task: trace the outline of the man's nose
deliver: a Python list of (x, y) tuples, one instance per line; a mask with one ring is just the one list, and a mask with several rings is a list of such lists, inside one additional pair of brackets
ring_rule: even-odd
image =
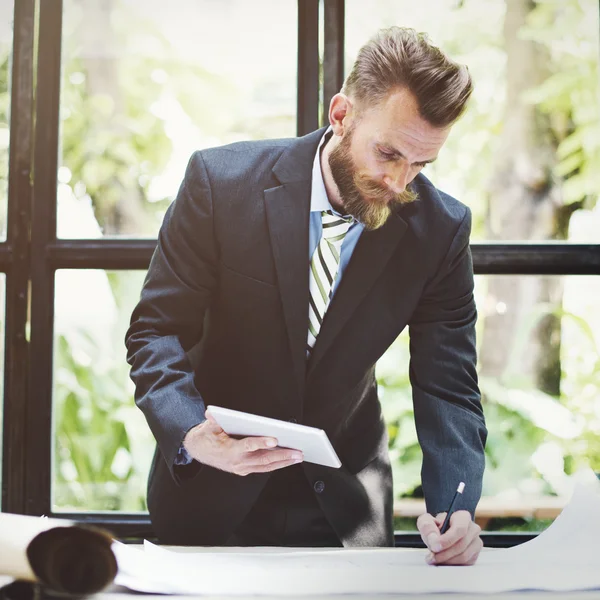
[(406, 188), (409, 182), (409, 166), (407, 165), (399, 164), (391, 171), (384, 176), (384, 183), (396, 194), (401, 194)]

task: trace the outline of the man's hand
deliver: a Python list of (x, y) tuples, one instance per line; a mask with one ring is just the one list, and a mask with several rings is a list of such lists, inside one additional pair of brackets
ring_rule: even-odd
[(434, 565), (473, 565), (476, 561), (483, 546), (480, 536), (481, 528), (472, 521), (470, 513), (464, 510), (460, 510), (451, 515), (449, 527), (443, 535), (439, 533), (447, 513), (439, 513), (435, 518), (429, 514), (422, 514), (417, 521), (417, 526), (424, 542), (430, 550), (426, 558), (428, 563)]
[(227, 435), (209, 412), (206, 412), (207, 421), (191, 429), (186, 435), (183, 441), (183, 445), (192, 458), (203, 464), (228, 472), (243, 476), (253, 473), (262, 473), (277, 470), (300, 462), (304, 459), (302, 452), (297, 450), (277, 448), (277, 439), (266, 437), (248, 437), (237, 440)]

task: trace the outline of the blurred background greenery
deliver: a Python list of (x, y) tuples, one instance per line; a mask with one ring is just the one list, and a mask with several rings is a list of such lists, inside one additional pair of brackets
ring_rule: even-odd
[[(61, 155), (58, 176), (58, 235), (63, 238), (154, 237), (180, 183), (188, 157), (194, 150), (238, 140), (295, 136), (297, 23), (296, 0), (180, 0), (176, 13), (157, 0), (65, 0), (61, 114)], [(422, 0), (418, 4), (407, 0), (346, 0), (346, 68), (350, 67), (358, 49), (381, 26), (404, 25), (428, 32), (435, 43), (470, 68), (476, 87), (469, 111), (455, 127), (438, 161), (424, 172), (436, 185), (472, 207), (474, 240), (598, 242), (600, 173), (599, 20), (598, 0)], [(600, 470), (600, 318), (594, 300), (600, 296), (600, 281), (595, 277), (477, 276), (476, 283), (480, 380), (489, 432), (484, 495), (511, 500), (549, 495), (568, 496), (574, 482)], [(122, 341), (145, 274), (131, 271), (64, 270), (57, 272), (55, 309), (53, 510), (60, 511), (145, 511), (145, 483), (154, 443), (140, 411), (135, 406)], [(403, 333), (378, 364), (381, 399), (388, 425), (396, 498), (420, 495), (421, 454), (415, 433), (408, 369), (408, 332)], [(5, 231), (8, 149), (10, 42), (0, 42), (0, 224)], [(541, 528), (548, 522), (508, 522), (489, 524), (495, 528)], [(410, 529), (412, 521), (398, 521), (397, 526)]]

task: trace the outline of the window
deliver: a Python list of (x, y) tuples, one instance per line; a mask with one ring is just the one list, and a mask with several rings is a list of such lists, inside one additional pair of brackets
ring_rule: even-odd
[[(475, 296), (479, 317), (477, 328), (479, 364), (478, 376), (489, 434), (486, 449), (486, 466), (480, 510), (487, 514), (489, 505), (493, 505), (499, 518), (510, 508), (513, 518), (521, 517), (521, 527), (530, 530), (544, 529), (548, 521), (535, 518), (535, 514), (554, 517), (570, 496), (575, 482), (600, 472), (600, 405), (598, 398), (600, 387), (600, 320), (594, 303), (600, 291), (600, 278), (573, 276), (479, 275), (476, 279)], [(377, 370), (385, 416), (388, 423), (398, 517), (414, 516), (420, 505), (401, 500), (406, 496), (421, 496), (420, 485), (421, 454), (416, 435), (408, 370), (408, 332), (404, 332), (379, 362)], [(559, 306), (543, 301), (532, 303), (542, 289), (549, 296), (559, 294), (562, 300)], [(481, 517), (488, 528), (506, 526), (506, 522)], [(402, 521), (402, 527), (415, 527), (414, 522)], [(498, 510), (504, 503), (506, 511)]]
[(178, 3), (177, 10), (166, 11), (164, 2), (135, 0), (65, 2), (63, 12), (62, 86), (60, 104), (60, 155), (58, 173), (58, 238), (88, 238), (97, 236), (156, 237), (167, 206), (174, 198), (188, 158), (195, 150), (241, 140), (293, 136), (296, 128), (296, 93), (297, 7), (293, 0), (263, 0), (259, 2), (190, 0)]
[[(599, 323), (593, 301), (600, 293), (600, 179), (600, 121), (598, 110), (599, 4), (594, 0), (548, 0), (532, 11), (506, 12), (505, 0), (484, 3), (447, 1), (359, 0), (184, 0), (175, 13), (156, 0), (100, 0), (39, 2), (22, 0), (0, 6), (0, 33), (0, 220), (6, 241), (0, 242), (1, 282), (4, 370), (2, 509), (31, 514), (75, 514), (78, 519), (109, 526), (120, 535), (150, 532), (145, 506), (145, 483), (154, 443), (140, 411), (134, 406), (122, 340), (167, 206), (175, 195), (192, 150), (240, 140), (304, 135), (324, 123), (330, 98), (338, 91), (359, 47), (380, 27), (398, 24), (428, 31), (435, 42), (470, 67), (476, 86), (471, 108), (453, 132), (438, 161), (424, 170), (436, 185), (471, 206), (478, 314), (479, 372), (490, 434), (484, 494), (506, 505), (518, 498), (563, 497), (578, 472), (600, 472)], [(408, 349), (405, 331), (380, 361), (377, 371), (389, 430), (400, 528), (410, 528), (407, 495), (419, 496), (420, 457), (415, 438), (407, 372)], [(526, 516), (513, 526), (532, 532), (548, 523)], [(544, 65), (530, 77), (521, 73), (525, 56)], [(489, 521), (490, 530), (507, 524)]]
[(123, 342), (131, 314), (138, 299), (144, 276), (144, 271), (85, 269), (61, 269), (56, 272), (55, 285), (54, 355), (53, 366), (53, 417), (52, 510), (57, 512), (104, 511), (140, 512), (146, 510), (145, 491), (154, 442), (141, 411), (136, 407), (133, 398), (134, 387), (130, 379), (125, 347)]
[(473, 241), (514, 241), (561, 240), (583, 243), (597, 243), (600, 224), (599, 182), (597, 172), (600, 154), (596, 140), (600, 134), (598, 57), (600, 53), (598, 3), (594, 0), (553, 1), (540, 3), (531, 11), (525, 2), (508, 5), (504, 0), (492, 0), (482, 3), (425, 0), (416, 4), (407, 0), (377, 0), (367, 3), (356, 0), (346, 0), (346, 71), (350, 68), (358, 50), (377, 29), (395, 24), (424, 31), (456, 60), (467, 64), (475, 84), (469, 110), (453, 129), (436, 162), (423, 171), (439, 188), (465, 202), (473, 211)]

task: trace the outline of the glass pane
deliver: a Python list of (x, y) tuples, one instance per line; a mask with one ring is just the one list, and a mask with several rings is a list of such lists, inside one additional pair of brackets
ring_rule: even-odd
[[(488, 521), (482, 522), (489, 530), (509, 527), (535, 531), (544, 528), (560, 509), (576, 481), (600, 474), (600, 315), (594, 302), (600, 295), (600, 277), (477, 276), (479, 374), (489, 434), (483, 496), (480, 508)], [(53, 511), (144, 510), (146, 479), (155, 443), (140, 410), (135, 407), (123, 340), (131, 312), (139, 297), (144, 273), (139, 271), (63, 270), (57, 272), (54, 373), (54, 430)], [(422, 509), (420, 494), (421, 455), (415, 433), (408, 370), (408, 334), (404, 332), (378, 363), (377, 372), (385, 417), (388, 423), (399, 529), (414, 528), (414, 519), (402, 519)], [(491, 519), (508, 513), (514, 515), (513, 521)]]
[(58, 175), (58, 236), (66, 239), (116, 235), (155, 237), (165, 211), (178, 190), (189, 156), (196, 150), (242, 140), (295, 136), (296, 120), (297, 0), (182, 0), (173, 11), (162, 0), (66, 0), (64, 9), (61, 114), (61, 154)]
[(116, 510), (132, 512), (145, 510), (146, 482), (155, 443), (142, 414), (133, 402), (133, 385), (130, 381), (124, 339), (131, 313), (138, 300), (145, 272), (139, 271), (59, 270), (56, 275), (53, 407), (54, 446), (52, 485), (52, 511), (80, 511)]
[[(600, 277), (476, 276), (478, 360), (478, 371), (489, 435), (487, 445), (483, 497), (478, 509), (482, 526), (488, 529), (542, 530), (560, 511), (576, 482), (600, 476), (600, 318), (596, 300), (600, 295)], [(417, 442), (408, 374), (408, 333), (404, 332), (378, 363), (377, 372), (385, 415), (388, 423), (399, 529), (415, 529), (415, 516), (424, 508), (420, 486), (421, 452)]]
[[(0, 382), (4, 382), (4, 371), (5, 359), (4, 355), (5, 347), (5, 329), (4, 325), (5, 321), (6, 276), (4, 273), (0, 273)], [(3, 403), (4, 385), (0, 385), (0, 466), (3, 466), (3, 430), (4, 432), (3, 416), (4, 412), (3, 407)], [(2, 489), (2, 473), (3, 469), (0, 468), (0, 489)], [(2, 509), (0, 495), (0, 510)]]
[(512, 2), (510, 13), (504, 0), (491, 0), (484, 2), (458, 2), (454, 0), (426, 0), (416, 3), (410, 0), (346, 0), (346, 69), (350, 69), (360, 47), (380, 28), (395, 25), (408, 26), (428, 33), (433, 41), (457, 61), (468, 65), (476, 85), (469, 110), (455, 126), (437, 162), (423, 171), (437, 186), (470, 206), (473, 212), (473, 240), (562, 240), (599, 243), (600, 206), (597, 201), (600, 188), (600, 105), (598, 69), (599, 49), (599, 6), (597, 0), (551, 0), (547, 2)]
[(13, 0), (0, 2), (0, 241), (4, 241), (6, 237), (9, 157), (10, 119), (10, 100), (12, 60), (13, 30), (13, 19), (14, 5)]

